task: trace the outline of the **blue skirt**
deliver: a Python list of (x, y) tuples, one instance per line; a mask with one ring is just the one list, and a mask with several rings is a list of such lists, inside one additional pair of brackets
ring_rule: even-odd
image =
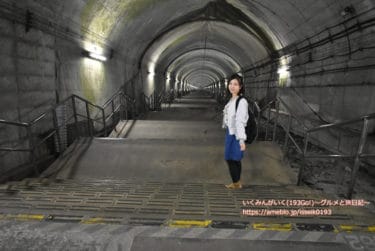
[(231, 160), (238, 161), (242, 160), (244, 153), (240, 148), (239, 140), (236, 140), (236, 139), (235, 135), (230, 135), (228, 129), (226, 129), (225, 146), (225, 151), (224, 156), (225, 154), (225, 160)]

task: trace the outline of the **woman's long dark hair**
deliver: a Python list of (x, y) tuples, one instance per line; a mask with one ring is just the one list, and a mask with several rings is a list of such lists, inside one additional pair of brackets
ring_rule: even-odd
[(238, 95), (240, 96), (244, 96), (245, 94), (245, 87), (243, 83), (242, 77), (241, 76), (237, 74), (233, 74), (228, 80), (227, 89), (227, 94), (230, 95), (229, 86), (230, 81), (234, 80), (235, 79), (237, 80), (240, 86), (241, 87), (239, 92)]

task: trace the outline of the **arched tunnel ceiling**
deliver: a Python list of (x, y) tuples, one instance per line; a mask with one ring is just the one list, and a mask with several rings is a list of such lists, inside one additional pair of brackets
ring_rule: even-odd
[(183, 79), (187, 83), (197, 87), (197, 86), (201, 86), (205, 84), (206, 83), (210, 83), (218, 81), (217, 75), (213, 72), (208, 71), (204, 69), (195, 69), (197, 70), (192, 70), (188, 73), (187, 73)]
[[(200, 9), (186, 14), (171, 23), (150, 42), (142, 54), (140, 63), (147, 68), (149, 72), (156, 72), (161, 74), (167, 71), (177, 76), (182, 73), (166, 68), (171, 64), (170, 59), (176, 57), (176, 55), (199, 48), (203, 48), (203, 53), (200, 59), (202, 61), (201, 65), (205, 64), (204, 51), (207, 49), (220, 51), (234, 59), (242, 67), (250, 65), (257, 61), (265, 58), (276, 49), (270, 38), (265, 32), (260, 29), (258, 25), (251, 20), (239, 10), (230, 5), (225, 1), (209, 2), (207, 5)], [(220, 73), (220, 79), (238, 70), (236, 69), (230, 69)], [(211, 84), (209, 83), (201, 83), (201, 86)], [(220, 57), (217, 55), (213, 60)]]
[[(185, 53), (172, 60), (172, 63), (168, 66), (166, 71), (169, 76), (172, 72), (179, 79), (185, 81), (186, 76), (191, 70), (195, 71), (197, 69), (204, 68), (215, 73), (216, 75), (215, 82), (225, 77), (230, 74), (234, 71), (238, 73), (241, 69), (240, 65), (231, 57), (220, 51), (211, 49), (195, 49), (197, 50), (192, 50)], [(204, 83), (201, 80), (200, 83)], [(166, 61), (169, 62), (169, 60)]]
[[(199, 61), (205, 61), (204, 54), (206, 49), (218, 50), (231, 57), (243, 67), (264, 58), (268, 56), (268, 49), (259, 41), (257, 37), (239, 27), (219, 21), (197, 21), (195, 22), (187, 23), (177, 27), (164, 34), (149, 47), (143, 59), (144, 66), (151, 72), (157, 72), (161, 74), (167, 70), (166, 68), (171, 62), (167, 59), (173, 57), (181, 53), (199, 48), (203, 48), (202, 54)], [(236, 69), (231, 69), (230, 72), (226, 71), (224, 77), (236, 71)], [(173, 72), (173, 75), (178, 75), (178, 72)], [(217, 54), (214, 59), (220, 57)], [(205, 64), (198, 62), (198, 64)], [(203, 83), (207, 85), (208, 83)]]
[(243, 63), (256, 61), (262, 59), (267, 56), (267, 51), (259, 41), (245, 31), (235, 26), (220, 22), (195, 22), (186, 24), (179, 27), (177, 31), (172, 30), (157, 41), (154, 42), (147, 52), (144, 58), (144, 62), (159, 64), (158, 70), (165, 71), (165, 67), (176, 55), (199, 48), (203, 48), (203, 52), (207, 49), (217, 50), (232, 58), (243, 67)]
[[(102, 32), (114, 46), (115, 51), (119, 52), (125, 57), (126, 61), (145, 68), (150, 72), (155, 72), (160, 75), (168, 71), (175, 75), (182, 75), (178, 72), (167, 68), (177, 56), (195, 49), (203, 48), (203, 52), (210, 49), (220, 51), (212, 60), (218, 60), (218, 66), (223, 60), (219, 58), (224, 54), (226, 58), (230, 57), (237, 63), (233, 69), (224, 69), (225, 75), (240, 71), (239, 67), (246, 67), (259, 60), (265, 58), (274, 50), (281, 46), (278, 40), (273, 41), (274, 34), (270, 34), (270, 30), (262, 29), (260, 24), (250, 18), (241, 10), (224, 0), (210, 1), (210, 0), (164, 1), (140, 0), (138, 5), (135, 1), (128, 0), (126, 4), (119, 0), (102, 0), (103, 7), (99, 15), (87, 14), (86, 22), (88, 27), (95, 28), (95, 23), (103, 29), (109, 26), (100, 25), (100, 18), (113, 20), (113, 16), (117, 15), (118, 19), (110, 32)], [(91, 11), (100, 9), (98, 1), (91, 0)], [(108, 8), (112, 10), (111, 19), (105, 13)], [(86, 13), (90, 12), (86, 6)], [(203, 55), (200, 60), (205, 60)], [(268, 27), (264, 23), (262, 27)], [(92, 20), (90, 25), (88, 20)]]
[[(114, 49), (115, 55), (123, 59), (129, 67), (127, 69), (134, 73), (139, 70), (140, 66), (148, 67), (149, 63), (154, 63), (154, 67), (160, 74), (164, 74), (168, 67), (177, 56), (194, 49), (211, 49), (220, 51), (231, 57), (242, 67), (250, 66), (259, 59), (267, 58), (274, 51), (316, 33), (330, 25), (339, 23), (342, 19), (340, 12), (345, 6), (350, 5), (353, 1), (345, 0), (305, 0), (301, 1), (291, 0), (191, 0), (178, 1), (174, 0), (92, 0), (78, 1), (74, 0), (58, 1), (27, 1), (31, 3), (38, 2), (47, 16), (60, 16), (59, 23), (71, 26), (74, 31), (74, 25), (80, 24), (81, 28), (82, 38), (94, 43), (101, 37), (105, 40), (107, 45)], [(363, 1), (363, 5), (374, 5), (372, 1)]]
[[(177, 71), (178, 68), (189, 62), (197, 62), (202, 61), (202, 59), (209, 61), (215, 61), (220, 67), (225, 68), (231, 72), (225, 71), (230, 74), (233, 70), (237, 72), (241, 70), (240, 64), (232, 57), (219, 50), (210, 49), (202, 48), (197, 48), (199, 49), (194, 49), (183, 53), (175, 58), (167, 58), (166, 62), (170, 62), (165, 71), (169, 73)], [(162, 60), (159, 64), (164, 65)]]
[[(226, 72), (219, 68), (214, 62), (204, 61), (205, 62), (194, 63), (196, 62), (191, 62), (187, 64), (183, 65), (184, 66), (180, 68), (178, 72), (177, 79), (185, 79), (187, 75), (198, 70), (206, 71), (211, 73), (214, 74), (216, 81), (218, 81), (226, 77)], [(193, 83), (189, 83), (193, 85), (195, 84)]]

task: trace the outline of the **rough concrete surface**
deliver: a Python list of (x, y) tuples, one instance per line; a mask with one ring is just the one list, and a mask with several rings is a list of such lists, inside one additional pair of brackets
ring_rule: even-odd
[(305, 232), (287, 232), (252, 230), (224, 229), (196, 228), (177, 228), (142, 226), (102, 225), (98, 224), (82, 225), (72, 223), (24, 222), (1, 221), (0, 250), (7, 250), (74, 250), (138, 251), (155, 250), (204, 250), (208, 251), (227, 250), (264, 250), (269, 251), (278, 249), (283, 251), (292, 250), (325, 251), (338, 250), (359, 250), (368, 251), (373, 250), (371, 242), (373, 236), (365, 233), (343, 233)]

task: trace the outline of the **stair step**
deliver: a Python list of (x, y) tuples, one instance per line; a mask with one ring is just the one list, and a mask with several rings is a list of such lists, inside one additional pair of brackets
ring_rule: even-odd
[[(280, 200), (320, 200), (327, 199), (334, 200), (334, 198), (329, 198), (321, 193), (292, 185), (274, 186), (249, 186), (241, 190), (228, 190), (221, 184), (204, 183), (200, 184), (192, 183), (177, 183), (152, 182), (133, 180), (60, 180), (55, 183), (52, 179), (47, 185), (39, 179), (29, 179), (26, 187), (23, 182), (12, 182), (9, 188), (0, 190), (0, 202), (2, 206), (0, 213), (11, 214), (16, 214), (24, 212), (47, 215), (75, 215), (90, 216), (94, 213), (105, 217), (118, 216), (122, 213), (122, 222), (137, 215), (154, 215), (165, 220), (188, 217), (199, 217), (212, 220), (231, 220), (274, 219), (285, 220), (289, 222), (330, 223), (328, 224), (338, 223), (375, 224), (375, 220), (368, 211), (359, 207), (344, 208), (340, 207), (314, 207), (318, 209), (332, 209), (332, 215), (306, 216), (295, 217), (284, 215), (285, 216), (251, 217), (243, 214), (243, 210), (297, 210), (302, 207), (297, 205), (281, 206), (266, 206), (243, 204), (252, 200), (267, 200), (271, 199)], [(88, 193), (87, 188), (91, 188)]]

